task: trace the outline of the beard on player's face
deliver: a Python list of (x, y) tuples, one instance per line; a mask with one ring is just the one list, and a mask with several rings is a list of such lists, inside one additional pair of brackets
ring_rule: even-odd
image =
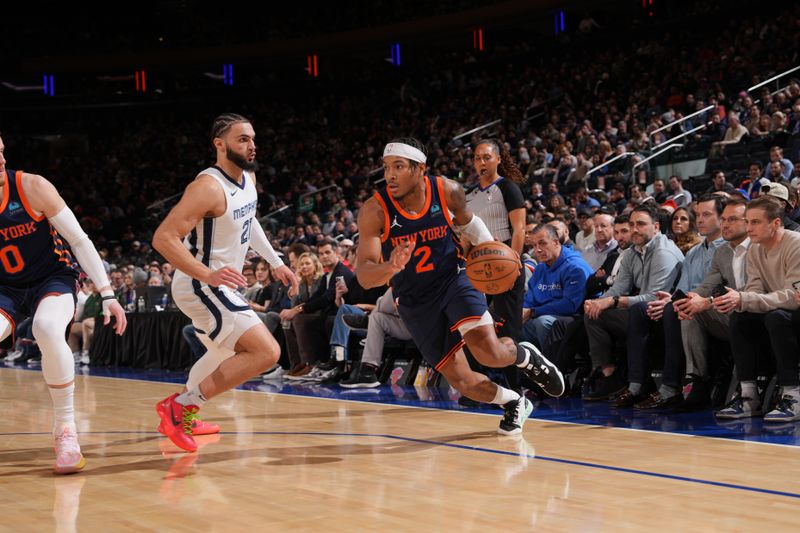
[(225, 145), (227, 159), (243, 170), (250, 171), (254, 171), (258, 169), (258, 164), (256, 160), (248, 161), (246, 157), (235, 152), (232, 149), (229, 145)]

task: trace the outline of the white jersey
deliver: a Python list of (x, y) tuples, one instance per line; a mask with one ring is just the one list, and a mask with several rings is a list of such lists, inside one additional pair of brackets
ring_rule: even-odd
[[(216, 270), (224, 266), (229, 266), (241, 272), (249, 246), (252, 223), (256, 225), (257, 193), (253, 178), (248, 172), (243, 172), (243, 181), (241, 186), (217, 167), (210, 167), (197, 175), (210, 175), (221, 185), (225, 196), (226, 210), (222, 215), (203, 219), (182, 242), (194, 257), (212, 270)], [(241, 313), (256, 315), (238, 293), (226, 287), (213, 287), (192, 278), (176, 269), (172, 285), (173, 299), (181, 310), (190, 317), (198, 331), (207, 335), (211, 340), (220, 341), (232, 334), (235, 319), (232, 314)]]
[(222, 187), (226, 201), (226, 211), (216, 218), (204, 218), (184, 240), (184, 244), (194, 257), (201, 261), (213, 271), (224, 266), (230, 266), (238, 271), (242, 270), (249, 246), (251, 227), (255, 220), (257, 205), (257, 193), (253, 179), (247, 172), (243, 172), (243, 182), (241, 186), (216, 167), (211, 167), (199, 173), (213, 177)]

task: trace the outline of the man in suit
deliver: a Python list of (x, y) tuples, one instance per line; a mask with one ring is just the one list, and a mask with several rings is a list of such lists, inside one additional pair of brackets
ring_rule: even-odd
[(745, 218), (746, 204), (744, 200), (732, 199), (727, 203), (720, 219), (722, 236), (727, 244), (716, 248), (710, 270), (702, 282), (692, 291), (687, 293), (687, 298), (675, 303), (675, 308), (681, 320), (682, 339), (686, 358), (686, 372), (691, 382), (690, 392), (683, 406), (684, 410), (708, 406), (710, 392), (707, 383), (709, 375), (708, 354), (710, 337), (727, 342), (729, 335), (729, 315), (721, 313), (713, 307), (713, 298), (724, 293), (727, 286), (738, 290), (744, 287), (746, 282), (746, 255), (750, 245)]

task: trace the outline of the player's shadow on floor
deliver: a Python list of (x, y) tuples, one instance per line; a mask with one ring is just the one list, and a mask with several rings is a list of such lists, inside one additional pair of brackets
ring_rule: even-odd
[[(281, 466), (327, 464), (344, 461), (347, 456), (372, 456), (419, 453), (446, 444), (467, 442), (480, 439), (494, 438), (498, 435), (493, 430), (415, 440), (408, 440), (400, 436), (350, 436), (358, 440), (369, 438), (381, 439), (386, 442), (359, 445), (358, 441), (327, 445), (301, 446), (236, 449), (215, 452), (210, 449), (199, 451), (197, 463), (199, 469), (204, 465), (240, 460), (250, 460), (250, 465)], [(157, 439), (161, 436), (148, 437), (122, 440), (106, 444), (86, 447), (88, 464), (86, 470), (77, 475), (90, 477), (120, 474), (125, 472), (150, 470), (163, 472), (169, 469), (173, 462), (161, 456), (139, 461), (106, 465), (92, 468), (91, 463), (92, 457), (112, 459), (148, 455), (140, 452), (112, 452), (114, 446), (137, 444)], [(27, 450), (27, 457), (17, 457), (16, 462), (5, 456), (0, 457), (3, 463), (14, 463), (15, 471), (0, 474), (0, 479), (36, 475), (49, 478), (53, 475), (50, 463), (53, 459), (51, 448)], [(331, 434), (308, 432), (309, 433), (261, 434), (264, 438), (291, 436), (304, 437), (331, 438)], [(112, 449), (96, 454), (90, 452), (92, 448)], [(49, 465), (42, 469), (41, 464), (46, 461)], [(344, 434), (339, 437), (345, 439), (349, 436)]]

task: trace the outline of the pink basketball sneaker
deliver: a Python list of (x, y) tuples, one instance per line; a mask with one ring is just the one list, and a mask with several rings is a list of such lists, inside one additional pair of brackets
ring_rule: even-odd
[(73, 427), (65, 426), (55, 433), (55, 443), (56, 461), (54, 467), (55, 474), (70, 474), (78, 472), (84, 468), (86, 462), (82, 455), (77, 435)]

